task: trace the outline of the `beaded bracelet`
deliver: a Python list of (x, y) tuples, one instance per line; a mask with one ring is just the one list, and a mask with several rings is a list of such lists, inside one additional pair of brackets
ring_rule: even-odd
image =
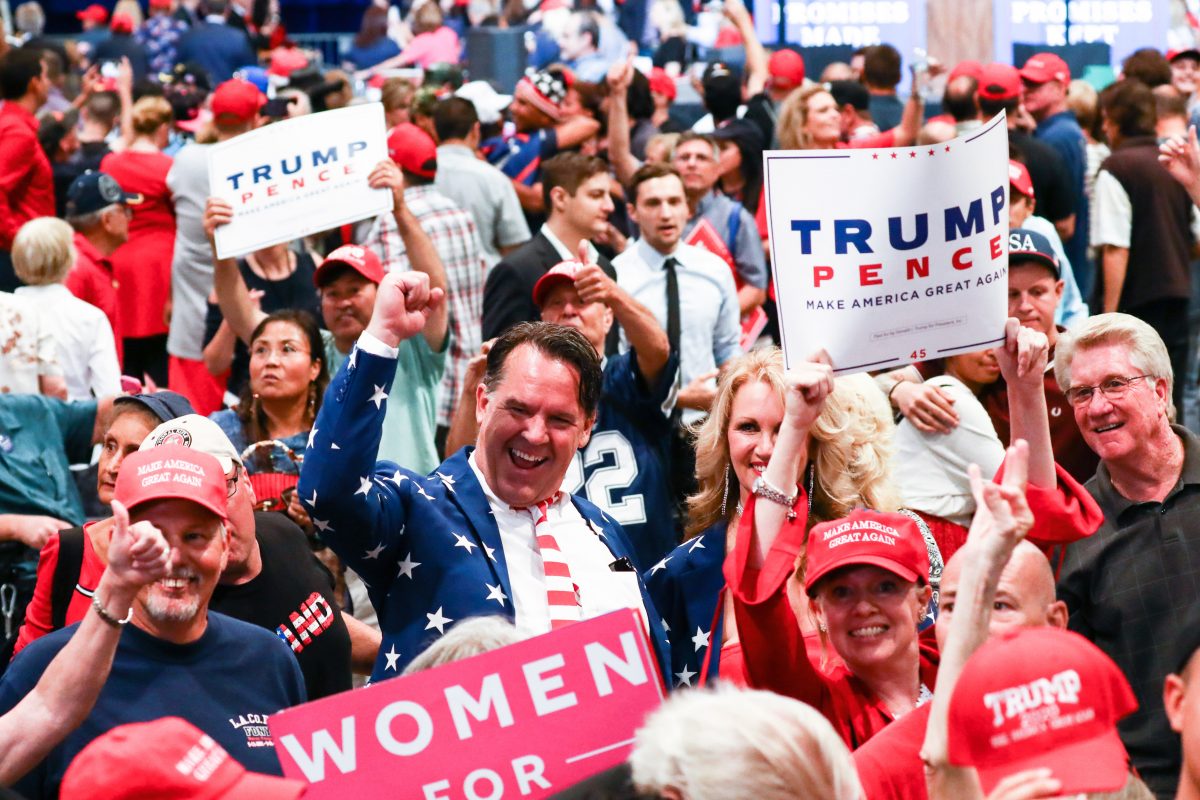
[(125, 618), (119, 619), (111, 615), (108, 611), (104, 609), (97, 596), (93, 595), (91, 605), (101, 619), (110, 626), (118, 628), (129, 623), (133, 614), (133, 608), (131, 606)]

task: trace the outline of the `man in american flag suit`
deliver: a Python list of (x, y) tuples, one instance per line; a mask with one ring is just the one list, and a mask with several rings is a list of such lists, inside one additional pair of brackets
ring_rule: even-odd
[(376, 457), (386, 405), (386, 388), (392, 385), (397, 344), (421, 331), (426, 317), (445, 299), (421, 273), (389, 273), (379, 287), (373, 318), (329, 388), (310, 436), (298, 492), (323, 540), (366, 581), (384, 635), (371, 680), (396, 676), (420, 652), (463, 618), (490, 614), (508, 617), (525, 636), (542, 633), (580, 619), (631, 606), (643, 613), (660, 667), (671, 664), (663, 625), (631, 561), (633, 549), (619, 525), (586, 500), (558, 491), (571, 460), (590, 435), (601, 385), (600, 361), (594, 347), (577, 330), (545, 323), (522, 323), (500, 337), (489, 352), (487, 373), (477, 393), (478, 447), (461, 449), (426, 477)]

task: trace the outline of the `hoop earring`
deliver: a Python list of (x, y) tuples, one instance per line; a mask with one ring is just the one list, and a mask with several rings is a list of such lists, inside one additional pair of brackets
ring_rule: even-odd
[(721, 504), (721, 513), (723, 517), (726, 513), (730, 482), (729, 477), (729, 468), (727, 467), (725, 471), (723, 496)]

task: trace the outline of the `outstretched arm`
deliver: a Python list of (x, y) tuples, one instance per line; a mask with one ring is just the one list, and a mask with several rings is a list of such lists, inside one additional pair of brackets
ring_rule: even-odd
[[(109, 674), (123, 625), (103, 619), (94, 609), (88, 612), (67, 644), (49, 664), (39, 681), (24, 699), (0, 719), (0, 782), (6, 786), (18, 779), (41, 760), (88, 716)], [(108, 552), (109, 563), (95, 591), (94, 600), (114, 621), (125, 619), (138, 592), (146, 585), (168, 574), (169, 548), (160, 531), (146, 520), (130, 526), (128, 512), (114, 501), (113, 509), (116, 522)]]
[(631, 152), (630, 121), (627, 102), (627, 93), (632, 80), (634, 67), (631, 59), (623, 62), (617, 62), (611, 67), (607, 77), (609, 92), (608, 131), (608, 147), (609, 159), (618, 180), (624, 186), (628, 186), (634, 174), (641, 165)]
[(1005, 329), (1005, 343), (994, 350), (1006, 384), (1011, 420), (1011, 441), (1023, 440), (1028, 443), (1028, 482), (1036, 487), (1053, 488), (1057, 483), (1044, 384), (1049, 348), (1047, 337), (1041, 332), (1022, 326), (1016, 318), (1008, 318)]
[(255, 304), (234, 259), (222, 259), (217, 256), (215, 233), (218, 228), (233, 221), (233, 208), (226, 200), (216, 197), (208, 197), (202, 222), (211, 247), (214, 267), (214, 289), (221, 312), (232, 333), (248, 346), (253, 329), (267, 316)]

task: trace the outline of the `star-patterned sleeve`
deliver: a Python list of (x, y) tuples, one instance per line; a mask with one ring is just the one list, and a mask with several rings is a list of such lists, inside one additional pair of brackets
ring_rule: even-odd
[(393, 578), (407, 555), (403, 548), (406, 522), (412, 502), (428, 502), (430, 498), (421, 484), (422, 477), (389, 461), (376, 461), (386, 409), (386, 398), (396, 372), (397, 360), (382, 343), (365, 341), (366, 333), (328, 387), (321, 409), (311, 430), (297, 490), (321, 539), (370, 585), (382, 585)]

